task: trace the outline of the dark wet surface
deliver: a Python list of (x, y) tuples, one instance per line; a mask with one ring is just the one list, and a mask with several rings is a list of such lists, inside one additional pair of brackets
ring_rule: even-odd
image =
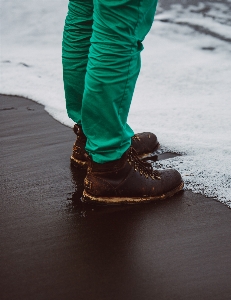
[(190, 192), (182, 192), (169, 200), (142, 205), (112, 206), (92, 206), (84, 204), (80, 201), (85, 171), (71, 169), (69, 162), (69, 158), (75, 137), (71, 129), (62, 125), (50, 117), (40, 105), (20, 97), (0, 96), (1, 149), (0, 154), (1, 163), (0, 240), (0, 254), (1, 264), (0, 273), (0, 299), (44, 299), (117, 300), (190, 299), (229, 300), (231, 293), (231, 214), (229, 209), (221, 203)]

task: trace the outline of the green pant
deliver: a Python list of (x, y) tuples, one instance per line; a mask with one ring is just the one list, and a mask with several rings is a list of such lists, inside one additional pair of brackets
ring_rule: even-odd
[(119, 159), (130, 146), (132, 137), (134, 133), (127, 123), (127, 118), (136, 82), (140, 69), (140, 53), (143, 48), (142, 42), (152, 25), (157, 4), (157, 0), (70, 0), (64, 30), (62, 51), (63, 73), (67, 112), (69, 117), (77, 123), (82, 125), (83, 131), (87, 138), (86, 150), (95, 162), (102, 163)]

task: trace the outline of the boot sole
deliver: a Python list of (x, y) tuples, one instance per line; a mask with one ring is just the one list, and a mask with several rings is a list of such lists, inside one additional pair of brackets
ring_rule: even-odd
[(149, 197), (151, 196), (143, 197), (95, 197), (89, 194), (84, 190), (83, 192), (83, 196), (82, 198), (83, 202), (92, 203), (111, 204), (109, 205), (122, 204), (130, 204), (143, 203), (160, 200), (163, 200), (167, 198), (171, 197), (178, 192), (182, 190), (184, 186), (184, 182), (182, 180), (181, 184), (172, 190), (164, 194), (157, 196)]
[[(86, 168), (87, 170), (87, 162), (82, 160), (78, 160), (76, 159), (72, 156), (71, 155), (70, 160), (72, 165), (77, 168), (84, 169)], [(160, 149), (160, 144), (158, 143), (153, 151), (153, 152), (147, 153), (140, 155), (139, 156), (140, 159), (148, 157), (148, 156), (159, 149)]]

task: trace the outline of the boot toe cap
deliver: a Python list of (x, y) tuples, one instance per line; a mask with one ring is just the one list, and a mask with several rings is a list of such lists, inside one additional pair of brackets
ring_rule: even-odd
[(173, 169), (165, 169), (167, 170), (160, 171), (161, 178), (162, 182), (163, 193), (169, 192), (173, 190), (182, 185), (183, 187), (183, 180), (180, 174), (177, 170)]

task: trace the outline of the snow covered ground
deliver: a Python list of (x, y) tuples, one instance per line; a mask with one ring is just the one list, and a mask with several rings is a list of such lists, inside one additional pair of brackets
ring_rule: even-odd
[[(192, 5), (186, 0), (174, 5), (174, 0), (162, 0), (159, 5), (155, 23), (144, 43), (145, 49), (142, 54), (142, 69), (137, 84), (129, 117), (129, 122), (136, 132), (151, 130), (156, 133), (164, 149), (177, 152), (184, 155), (158, 163), (162, 168), (173, 167), (181, 172), (186, 184), (184, 188), (215, 198), (231, 207), (231, 0), (221, 1), (209, 1), (199, 2), (191, 0)], [(1, 3), (1, 82), (0, 93), (25, 96), (34, 100), (44, 105), (46, 109), (54, 118), (71, 127), (73, 123), (66, 115), (62, 80), (61, 51), (62, 30), (67, 9), (68, 0), (24, 0), (20, 1), (8, 0)]]

